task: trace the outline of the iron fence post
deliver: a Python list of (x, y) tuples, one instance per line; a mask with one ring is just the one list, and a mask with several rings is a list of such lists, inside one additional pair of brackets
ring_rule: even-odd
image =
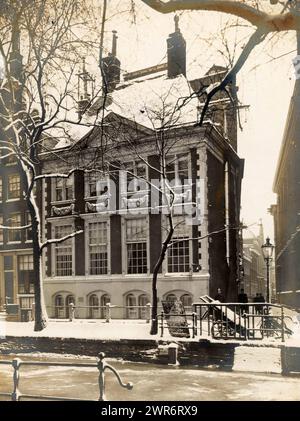
[(69, 321), (73, 322), (72, 321), (75, 319), (75, 307), (74, 303), (70, 303), (69, 306)]
[(151, 303), (147, 303), (146, 305), (147, 311), (147, 318), (146, 323), (150, 323), (151, 315)]
[(12, 401), (19, 401), (20, 396), (19, 385), (19, 381), (20, 375), (19, 371), (21, 363), (21, 360), (17, 358), (14, 358), (12, 362), (12, 366), (14, 370), (13, 377), (13, 383), (14, 383), (13, 387), (14, 387), (12, 395), (11, 394)]
[(281, 330), (282, 328), (281, 337), (282, 335), (281, 341), (284, 342), (285, 342), (285, 336), (284, 321), (284, 309), (282, 305), (281, 310)]
[(106, 401), (105, 390), (105, 376), (104, 372), (105, 368), (105, 363), (104, 358), (105, 360), (105, 354), (101, 352), (98, 356), (98, 360), (97, 367), (99, 371), (99, 377), (98, 381), (99, 385), (99, 390), (100, 394), (99, 397), (99, 401)]
[(109, 301), (106, 305), (106, 323), (109, 323), (111, 319), (111, 305)]
[(161, 315), (161, 337), (163, 337), (164, 331), (164, 314), (162, 310)]

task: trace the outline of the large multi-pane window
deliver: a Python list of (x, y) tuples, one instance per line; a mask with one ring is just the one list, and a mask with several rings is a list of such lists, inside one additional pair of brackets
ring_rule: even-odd
[(33, 293), (34, 291), (34, 283), (33, 260), (33, 255), (31, 254), (29, 255), (22, 255), (18, 257), (18, 261), (19, 283), (19, 292), (20, 294), (29, 293)]
[[(70, 238), (55, 245), (55, 272), (56, 276), (71, 276), (72, 274), (73, 261), (72, 254), (72, 239)], [(55, 238), (59, 239), (64, 237), (72, 233), (72, 225), (61, 225), (55, 227)]]
[(146, 168), (145, 164), (141, 163), (134, 163), (131, 165), (127, 166), (126, 172), (127, 176), (127, 192), (130, 194), (138, 191), (142, 191), (147, 189), (146, 174)]
[(20, 177), (18, 174), (8, 175), (8, 199), (15, 199), (20, 198)]
[(146, 218), (138, 218), (136, 219), (130, 219), (126, 220), (126, 234), (127, 256), (127, 270), (128, 274), (132, 274), (147, 273), (147, 223)]
[(85, 196), (88, 197), (97, 197), (102, 195), (103, 194), (107, 193), (108, 189), (108, 177), (99, 172), (91, 172), (86, 175), (87, 179), (86, 186), (86, 191), (87, 189)]
[[(32, 241), (32, 228), (27, 228), (25, 233), (26, 239), (26, 241)], [(25, 214), (25, 225), (31, 225), (32, 221), (31, 220), (31, 216), (29, 211), (28, 210)]]
[(174, 273), (183, 272), (189, 272), (190, 268), (190, 258), (189, 256), (190, 252), (190, 248), (189, 244), (190, 242), (189, 238), (190, 226), (186, 224), (185, 218), (179, 217), (174, 217), (173, 222), (175, 229), (172, 240), (172, 244), (168, 251), (168, 272)]
[(189, 178), (188, 157), (188, 155), (184, 154), (186, 155), (176, 155), (168, 158), (166, 167), (166, 171), (167, 179), (171, 182), (175, 183), (175, 185), (184, 185)]
[(63, 201), (72, 200), (74, 196), (73, 195), (73, 191), (74, 179), (72, 174), (70, 177), (66, 178), (58, 178), (54, 180), (55, 185), (53, 186), (55, 187), (54, 192), (54, 201)]
[[(9, 226), (15, 228), (21, 226), (21, 214), (19, 213), (13, 213), (12, 215), (11, 213), (7, 221)], [(20, 242), (21, 240), (21, 230), (17, 229), (9, 229), (8, 232), (8, 241), (11, 242)]]
[(2, 230), (1, 226), (3, 226), (3, 217), (1, 214), (0, 216), (0, 244), (4, 243), (3, 242), (3, 228)]
[(108, 273), (108, 264), (107, 241), (107, 222), (93, 222), (88, 224), (89, 242), (89, 275), (103, 275)]

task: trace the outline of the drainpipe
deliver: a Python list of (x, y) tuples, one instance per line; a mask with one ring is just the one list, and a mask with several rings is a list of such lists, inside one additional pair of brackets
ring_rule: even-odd
[(229, 216), (229, 184), (228, 163), (226, 160), (225, 167), (225, 225), (227, 229), (226, 230), (226, 257), (227, 263), (229, 266), (230, 258), (230, 247), (229, 226), (229, 221), (230, 223)]

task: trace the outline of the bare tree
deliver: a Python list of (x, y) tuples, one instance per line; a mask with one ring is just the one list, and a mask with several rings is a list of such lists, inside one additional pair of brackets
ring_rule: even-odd
[[(95, 42), (98, 29), (90, 9), (90, 1), (56, 0), (28, 0), (20, 2), (11, 0), (1, 2), (0, 35), (0, 51), (4, 65), (3, 77), (1, 81), (0, 109), (1, 127), (0, 149), (2, 154), (1, 161), (11, 159), (16, 161), (21, 177), (23, 194), (30, 214), (33, 246), (33, 261), (35, 304), (35, 330), (42, 330), (47, 324), (47, 312), (44, 304), (43, 287), (42, 252), (48, 244), (62, 242), (82, 232), (76, 231), (62, 238), (49, 239), (43, 243), (42, 237), (39, 204), (35, 194), (35, 190), (41, 191), (41, 181), (46, 178), (68, 178), (77, 169), (73, 166), (68, 173), (41, 174), (40, 153), (50, 151), (58, 141), (70, 142), (76, 130), (89, 130), (94, 126), (92, 121), (84, 122), (83, 113), (77, 114), (76, 106), (77, 100), (77, 81), (78, 63), (82, 63), (82, 58), (91, 54), (96, 57), (99, 53), (99, 44)], [(12, 227), (5, 223), (0, 228), (7, 230), (18, 230), (27, 229), (29, 225)], [(57, 159), (61, 158), (56, 154)]]
[(284, 1), (274, 0), (269, 0), (268, 11), (264, 10), (266, 6), (267, 1), (251, 0), (173, 0), (166, 1), (158, 0), (142, 0), (142, 2), (158, 12), (164, 14), (173, 12), (186, 10), (197, 11), (213, 11), (233, 15), (245, 20), (251, 24), (254, 28), (254, 32), (249, 38), (236, 62), (229, 68), (228, 72), (220, 83), (213, 86), (201, 95), (205, 97), (205, 102), (199, 120), (199, 125), (202, 125), (210, 102), (215, 95), (220, 91), (225, 89), (232, 82), (247, 60), (254, 48), (266, 39), (268, 35), (281, 32), (293, 30), (298, 32), (300, 29), (300, 4), (299, 0), (288, 0)]

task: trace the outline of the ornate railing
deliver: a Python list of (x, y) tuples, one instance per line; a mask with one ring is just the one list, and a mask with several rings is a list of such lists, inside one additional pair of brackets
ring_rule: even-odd
[(213, 302), (209, 303), (193, 303), (194, 310), (197, 314), (199, 323), (198, 328), (199, 336), (207, 335), (217, 339), (226, 339), (261, 340), (265, 338), (277, 338), (284, 342), (286, 335), (291, 335), (292, 331), (286, 326), (285, 322), (284, 307), (279, 305), (266, 303), (226, 303)]
[(26, 394), (21, 392), (19, 386), (21, 375), (20, 370), (22, 366), (35, 366), (37, 367), (44, 366), (73, 368), (76, 367), (82, 368), (91, 367), (97, 368), (99, 372), (98, 380), (99, 390), (99, 397), (98, 401), (106, 401), (105, 388), (105, 371), (109, 370), (114, 373), (120, 386), (130, 391), (133, 387), (132, 383), (123, 383), (123, 382), (117, 370), (106, 362), (104, 353), (99, 353), (97, 363), (82, 363), (60, 362), (51, 362), (29, 361), (24, 361), (18, 358), (13, 359), (12, 361), (0, 360), (0, 365), (8, 365), (13, 367), (13, 389), (12, 393), (0, 393), (0, 396), (8, 397), (13, 401), (19, 401), (23, 399), (43, 400), (62, 401), (84, 401), (84, 399), (73, 398), (53, 396), (37, 395)]

